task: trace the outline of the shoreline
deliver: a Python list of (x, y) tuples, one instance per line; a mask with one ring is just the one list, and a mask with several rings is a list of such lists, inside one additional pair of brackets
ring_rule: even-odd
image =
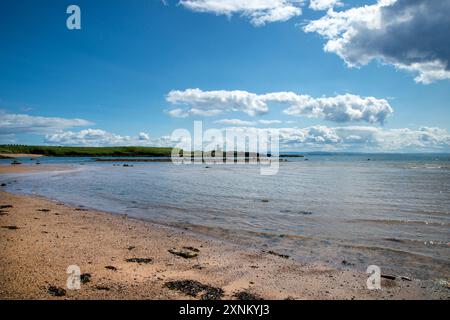
[[(339, 270), (319, 265), (307, 265), (266, 252), (243, 248), (220, 240), (210, 239), (187, 231), (108, 213), (68, 205), (36, 197), (15, 195), (0, 191), (0, 205), (13, 207), (4, 208), (0, 217), (0, 245), (2, 252), (0, 259), (0, 299), (201, 299), (204, 294), (202, 290), (194, 296), (196, 286), (203, 285), (207, 288), (220, 289), (222, 299), (233, 299), (247, 297), (282, 300), (287, 299), (448, 299), (446, 288), (439, 290), (429, 281), (412, 280), (408, 281), (400, 279), (392, 280), (382, 279), (382, 290), (368, 290), (366, 286), (367, 274), (351, 270)], [(90, 275), (89, 281), (81, 285), (81, 290), (68, 290), (65, 285), (68, 277), (66, 270), (71, 265), (79, 265), (81, 273)], [(64, 296), (54, 297), (49, 290), (54, 287), (66, 290)]]
[[(339, 269), (317, 264), (304, 264), (270, 251), (263, 251), (206, 236), (200, 233), (116, 214), (65, 204), (42, 197), (17, 195), (0, 190), (0, 273), (0, 299), (203, 299), (293, 299), (449, 299), (447, 286), (437, 284), (430, 280), (402, 279), (398, 277), (394, 280), (382, 279), (382, 290), (368, 290), (366, 286), (368, 275), (353, 269)], [(85, 282), (78, 291), (66, 288), (67, 268), (72, 265), (78, 266)], [(69, 166), (22, 166), (18, 172), (18, 166), (3, 166), (8, 173), (22, 173), (74, 169)]]
[(37, 165), (33, 164), (24, 164), (16, 165), (4, 164), (0, 164), (0, 174), (20, 174), (35, 173), (39, 173), (59, 171), (68, 171), (76, 169), (73, 165), (63, 164), (54, 165), (46, 164)]
[(35, 159), (43, 157), (43, 155), (37, 154), (19, 153), (0, 153), (0, 159), (8, 159), (27, 158), (31, 158)]

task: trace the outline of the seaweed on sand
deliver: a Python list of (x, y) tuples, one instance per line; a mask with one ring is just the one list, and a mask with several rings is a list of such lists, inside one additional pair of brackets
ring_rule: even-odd
[(223, 289), (206, 285), (194, 280), (180, 280), (176, 281), (165, 282), (164, 286), (171, 290), (176, 290), (193, 297), (197, 297), (201, 293), (203, 293), (200, 298), (203, 300), (219, 300), (223, 297), (224, 293)]

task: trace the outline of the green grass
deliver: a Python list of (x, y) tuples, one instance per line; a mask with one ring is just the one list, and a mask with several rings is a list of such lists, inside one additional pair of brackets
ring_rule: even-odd
[(48, 146), (37, 146), (15, 145), (0, 145), (0, 153), (9, 154), (19, 153), (30, 154), (34, 154), (57, 157), (99, 157), (103, 156), (132, 157), (146, 157), (167, 156), (171, 156), (172, 148), (137, 147), (70, 147)]

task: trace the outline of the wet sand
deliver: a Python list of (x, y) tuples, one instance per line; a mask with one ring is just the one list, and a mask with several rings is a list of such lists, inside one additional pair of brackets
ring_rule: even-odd
[(16, 154), (4, 153), (0, 153), (0, 158), (9, 158), (13, 159), (18, 158), (38, 158), (42, 157), (42, 155), (34, 154)]
[(33, 173), (53, 171), (61, 171), (74, 169), (74, 167), (70, 165), (45, 165), (25, 164), (27, 165), (22, 164), (20, 165), (0, 165), (0, 174), (14, 174), (29, 173)]
[[(223, 299), (254, 298), (271, 299), (449, 299), (448, 287), (430, 281), (404, 280), (398, 277), (394, 280), (382, 279), (382, 290), (368, 290), (366, 286), (367, 274), (350, 269), (338, 270), (319, 265), (305, 265), (273, 253), (259, 251), (213, 239), (189, 231), (154, 224), (118, 215), (75, 207), (37, 197), (13, 195), (0, 190), (0, 299)], [(84, 282), (79, 290), (67, 289), (67, 268), (74, 264), (80, 268)]]

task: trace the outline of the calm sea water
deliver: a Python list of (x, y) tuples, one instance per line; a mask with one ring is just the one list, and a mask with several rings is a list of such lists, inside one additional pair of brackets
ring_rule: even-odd
[(113, 166), (113, 163), (95, 163), (87, 159), (40, 159), (42, 163), (74, 163), (74, 171), (2, 176), (1, 181), (13, 182), (5, 188), (11, 192), (41, 195), (64, 202), (128, 215), (170, 225), (179, 226), (244, 245), (286, 254), (300, 261), (324, 263), (339, 267), (353, 267), (362, 270), (373, 264), (380, 266), (384, 272), (423, 278), (450, 277), (450, 155), (307, 155), (308, 161), (293, 159), (281, 163), (279, 173), (274, 176), (259, 175), (259, 167), (252, 165), (215, 165), (208, 168), (204, 165), (188, 165), (176, 166), (170, 163), (134, 163), (134, 167)]

